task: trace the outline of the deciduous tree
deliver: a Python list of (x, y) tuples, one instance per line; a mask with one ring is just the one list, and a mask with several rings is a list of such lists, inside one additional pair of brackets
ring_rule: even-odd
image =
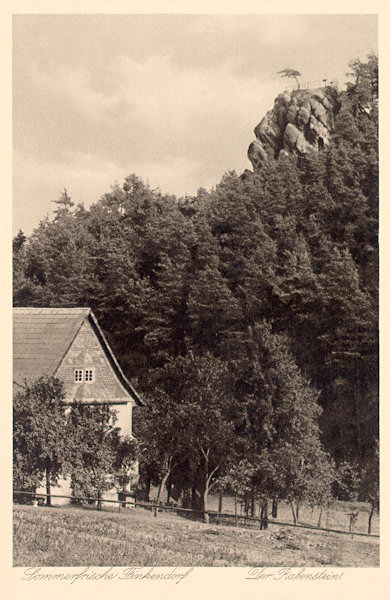
[(14, 487), (21, 489), (27, 487), (34, 490), (41, 482), (45, 475), (46, 481), (47, 505), (51, 505), (51, 486), (58, 484), (58, 478), (66, 473), (66, 464), (69, 453), (69, 441), (66, 435), (65, 395), (63, 385), (58, 378), (44, 376), (32, 382), (25, 382), (23, 387), (18, 390), (14, 397), (13, 407)]

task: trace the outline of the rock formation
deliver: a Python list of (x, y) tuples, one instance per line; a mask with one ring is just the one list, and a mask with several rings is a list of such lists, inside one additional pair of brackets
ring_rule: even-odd
[(270, 158), (277, 158), (282, 155), (297, 153), (303, 154), (317, 150), (329, 144), (337, 100), (337, 91), (333, 86), (311, 90), (294, 90), (291, 95), (287, 93), (280, 94), (276, 99), (273, 107), (264, 117), (254, 130), (256, 138), (250, 145), (248, 149), (248, 157), (255, 171), (261, 168), (262, 164)]

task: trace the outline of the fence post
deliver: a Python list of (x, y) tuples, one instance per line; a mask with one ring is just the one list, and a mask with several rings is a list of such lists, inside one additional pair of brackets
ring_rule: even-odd
[(349, 530), (352, 535), (353, 535), (353, 531), (356, 524), (359, 512), (358, 510), (354, 510), (356, 511), (351, 511), (353, 512), (349, 514), (350, 519), (349, 520)]
[(264, 530), (268, 528), (268, 502), (266, 501), (261, 505), (260, 520), (260, 530), (264, 529)]
[(326, 533), (329, 534), (329, 505), (327, 506), (326, 523)]

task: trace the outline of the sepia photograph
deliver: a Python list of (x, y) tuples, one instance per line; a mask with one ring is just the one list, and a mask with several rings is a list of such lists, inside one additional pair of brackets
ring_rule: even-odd
[(378, 14), (234, 14), (151, 13), (147, 14), (13, 14), (12, 23), (13, 216), (12, 221), (13, 567), (21, 567), (26, 582), (78, 567), (77, 577), (93, 578), (94, 571), (129, 581), (169, 579), (180, 586), (196, 567), (245, 567), (245, 579), (341, 579), (340, 569), (380, 567), (379, 436), (379, 289)]

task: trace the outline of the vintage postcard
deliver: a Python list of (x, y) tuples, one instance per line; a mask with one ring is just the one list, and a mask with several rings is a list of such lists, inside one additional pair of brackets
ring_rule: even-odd
[(3, 129), (5, 177), (3, 235), (3, 420), (5, 488), (4, 529), (10, 540), (2, 546), (6, 598), (37, 597), (52, 592), (61, 596), (205, 598), (275, 599), (325, 597), (366, 599), (369, 593), (383, 599), (390, 590), (386, 564), (386, 408), (383, 401), (386, 382), (386, 154), (387, 10), (384, 3), (230, 2), (7, 2), (2, 12), (5, 90)]

